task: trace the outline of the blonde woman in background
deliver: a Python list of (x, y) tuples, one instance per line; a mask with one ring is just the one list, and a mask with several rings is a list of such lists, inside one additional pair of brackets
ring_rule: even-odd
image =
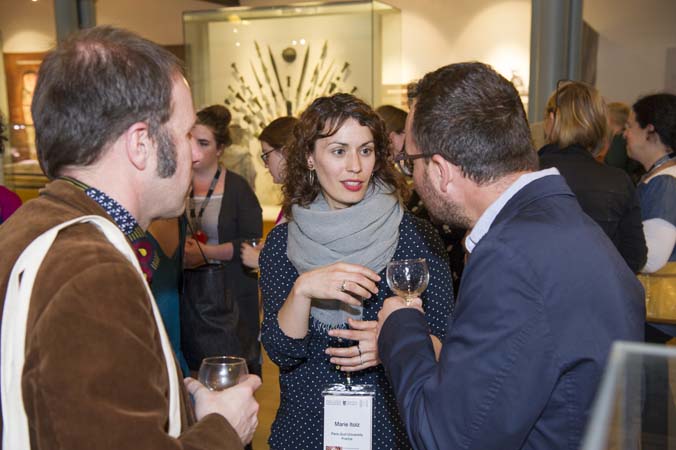
[(548, 144), (539, 150), (540, 169), (556, 167), (576, 196), (584, 212), (597, 222), (608, 236), (632, 270), (637, 273), (645, 263), (647, 252), (641, 219), (641, 212), (634, 186), (628, 175), (619, 169), (607, 166), (595, 160), (594, 156), (604, 147), (608, 134), (607, 109), (602, 97), (594, 87), (581, 82), (569, 81), (558, 83), (557, 88), (551, 95), (546, 106), (545, 129)]

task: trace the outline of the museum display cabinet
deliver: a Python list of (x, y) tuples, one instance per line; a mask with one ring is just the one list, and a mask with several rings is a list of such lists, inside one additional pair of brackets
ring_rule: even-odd
[(183, 16), (187, 73), (197, 109), (216, 103), (225, 104), (233, 113), (234, 146), (226, 152), (241, 165), (243, 159), (249, 159), (256, 172), (256, 192), (263, 205), (279, 205), (279, 187), (274, 185), (258, 156), (261, 151), (256, 137), (267, 123), (280, 116), (291, 115), (297, 116), (317, 97), (340, 92), (352, 93), (375, 106), (385, 103), (402, 104), (402, 91), (399, 85), (401, 62), (401, 23), (399, 10), (378, 1), (358, 1), (343, 3), (307, 3), (270, 7), (245, 7), (223, 8), (211, 11), (186, 12)]

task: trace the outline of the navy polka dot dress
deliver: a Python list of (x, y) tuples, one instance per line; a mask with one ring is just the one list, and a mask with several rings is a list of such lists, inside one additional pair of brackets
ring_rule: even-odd
[[(264, 306), (262, 337), (263, 344), (271, 359), (280, 369), (280, 403), (269, 441), (270, 447), (275, 450), (314, 450), (323, 448), (323, 399), (321, 393), (326, 385), (345, 382), (345, 373), (338, 371), (323, 351), (328, 347), (345, 346), (338, 339), (328, 336), (324, 327), (309, 316), (308, 334), (303, 340), (287, 337), (278, 325), (277, 315), (299, 274), (287, 257), (287, 224), (276, 226), (269, 234), (260, 257), (260, 282)], [(443, 340), (453, 305), (452, 283), (445, 250), (436, 230), (427, 222), (405, 213), (399, 228), (400, 236), (394, 260), (426, 257), (430, 272), (429, 286), (422, 296), (427, 321), (433, 334)], [(372, 384), (376, 386), (373, 425), (373, 450), (412, 448), (398, 413), (393, 392), (382, 365), (351, 374), (352, 384)], [(364, 301), (363, 320), (375, 320), (385, 298), (393, 295), (386, 282), (385, 269), (380, 273), (379, 294)]]

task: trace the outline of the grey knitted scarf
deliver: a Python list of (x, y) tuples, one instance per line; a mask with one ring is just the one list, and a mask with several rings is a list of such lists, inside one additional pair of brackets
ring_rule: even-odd
[[(289, 259), (301, 275), (304, 272), (337, 262), (344, 262), (363, 265), (379, 273), (393, 257), (399, 240), (399, 227), (403, 214), (403, 209), (392, 189), (380, 183), (371, 183), (364, 200), (346, 209), (331, 210), (321, 192), (308, 208), (295, 205), (292, 208), (293, 219), (289, 222), (287, 253)], [(354, 307), (337, 300), (321, 299), (312, 299), (311, 316), (327, 328), (334, 328), (346, 323), (348, 318), (361, 319), (362, 307)]]

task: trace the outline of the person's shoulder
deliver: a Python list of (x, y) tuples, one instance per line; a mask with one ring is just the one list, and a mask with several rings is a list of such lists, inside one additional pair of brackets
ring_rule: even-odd
[(649, 179), (644, 183), (642, 187), (647, 190), (660, 192), (671, 193), (676, 194), (676, 176), (668, 173), (659, 174)]
[(612, 178), (613, 181), (631, 188), (632, 192), (634, 189), (634, 185), (632, 181), (630, 176), (626, 172), (626, 171), (620, 168), (596, 161), (595, 162), (599, 170), (607, 176)]
[(288, 233), (288, 223), (281, 223), (272, 228), (268, 233), (265, 240), (265, 244), (263, 250), (267, 249), (278, 248), (281, 246), (285, 247), (287, 243)]
[(282, 223), (272, 228), (268, 233), (265, 239), (265, 242), (260, 254), (259, 264), (261, 268), (268, 267), (272, 264), (273, 266), (278, 267), (278, 263), (282, 260), (286, 258), (288, 233), (288, 223)]
[(676, 200), (676, 177), (666, 174), (661, 174), (648, 179), (646, 183), (641, 183), (638, 189), (643, 219), (646, 220), (657, 217), (671, 217), (675, 216), (673, 205)]
[(416, 216), (409, 211), (405, 211), (399, 227), (400, 235), (406, 238), (417, 238), (437, 234), (436, 228), (434, 226), (429, 220), (422, 218)]
[(238, 189), (241, 189), (249, 191), (253, 191), (251, 187), (243, 176), (237, 173), (232, 170), (227, 170), (226, 182), (234, 186)]

